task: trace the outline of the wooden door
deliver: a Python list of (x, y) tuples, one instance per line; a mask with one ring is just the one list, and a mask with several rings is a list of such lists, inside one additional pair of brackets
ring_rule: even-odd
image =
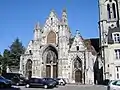
[(51, 77), (51, 66), (50, 65), (46, 65), (46, 77)]
[(57, 78), (58, 74), (58, 69), (57, 65), (53, 65), (53, 78)]
[(82, 83), (82, 71), (78, 70), (75, 72), (75, 82)]

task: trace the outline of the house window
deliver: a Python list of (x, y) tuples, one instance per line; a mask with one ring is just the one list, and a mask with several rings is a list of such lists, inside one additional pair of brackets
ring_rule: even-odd
[(113, 15), (113, 17), (116, 18), (116, 10), (114, 2), (112, 5)]
[(120, 49), (116, 49), (115, 52), (115, 57), (116, 59), (120, 59)]
[(118, 33), (114, 34), (113, 33), (113, 37), (114, 43), (120, 43), (120, 34)]
[(117, 66), (117, 68), (117, 73), (119, 70)]
[(111, 5), (107, 4), (107, 8), (108, 14), (108, 18), (111, 19), (111, 17), (110, 6)]
[(76, 46), (77, 51), (79, 51), (79, 46)]

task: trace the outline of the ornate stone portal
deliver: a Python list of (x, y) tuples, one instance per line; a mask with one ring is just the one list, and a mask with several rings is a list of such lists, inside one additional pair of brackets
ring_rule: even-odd
[(43, 60), (45, 60), (44, 64), (45, 70), (46, 71), (45, 74), (46, 77), (57, 78), (58, 76), (58, 56), (57, 52), (55, 48), (51, 46), (48, 46), (44, 52), (43, 57), (44, 55)]
[(77, 56), (75, 60), (74, 61), (74, 70), (75, 78), (75, 82), (79, 82), (82, 83), (82, 77), (83, 79), (82, 74), (82, 62), (78, 56)]

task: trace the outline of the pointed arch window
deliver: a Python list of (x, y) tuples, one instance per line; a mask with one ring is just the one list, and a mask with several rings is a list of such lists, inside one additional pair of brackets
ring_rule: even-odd
[(46, 59), (47, 58), (46, 62), (47, 64), (50, 63), (51, 57), (50, 51), (49, 53), (48, 51), (47, 55)]
[(56, 36), (55, 32), (51, 31), (50, 31), (47, 37), (47, 43), (56, 43)]
[(107, 4), (107, 8), (108, 14), (108, 18), (111, 19), (111, 17), (110, 6), (111, 5)]
[(81, 68), (82, 67), (82, 63), (81, 60), (80, 60), (77, 58), (74, 63), (74, 68)]
[(113, 13), (113, 17), (116, 18), (116, 10), (115, 3), (113, 3), (112, 6)]
[(55, 53), (53, 51), (53, 63), (57, 63), (57, 58)]
[(55, 53), (56, 52), (54, 52), (50, 50), (50, 52), (49, 50), (46, 56), (46, 63), (49, 64), (52, 62), (55, 63), (57, 63), (57, 57)]

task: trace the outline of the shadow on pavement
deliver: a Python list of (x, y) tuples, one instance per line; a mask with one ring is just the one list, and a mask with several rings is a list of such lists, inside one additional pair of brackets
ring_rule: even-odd
[(22, 90), (20, 88), (16, 88), (13, 87), (9, 88), (0, 88), (0, 90)]

